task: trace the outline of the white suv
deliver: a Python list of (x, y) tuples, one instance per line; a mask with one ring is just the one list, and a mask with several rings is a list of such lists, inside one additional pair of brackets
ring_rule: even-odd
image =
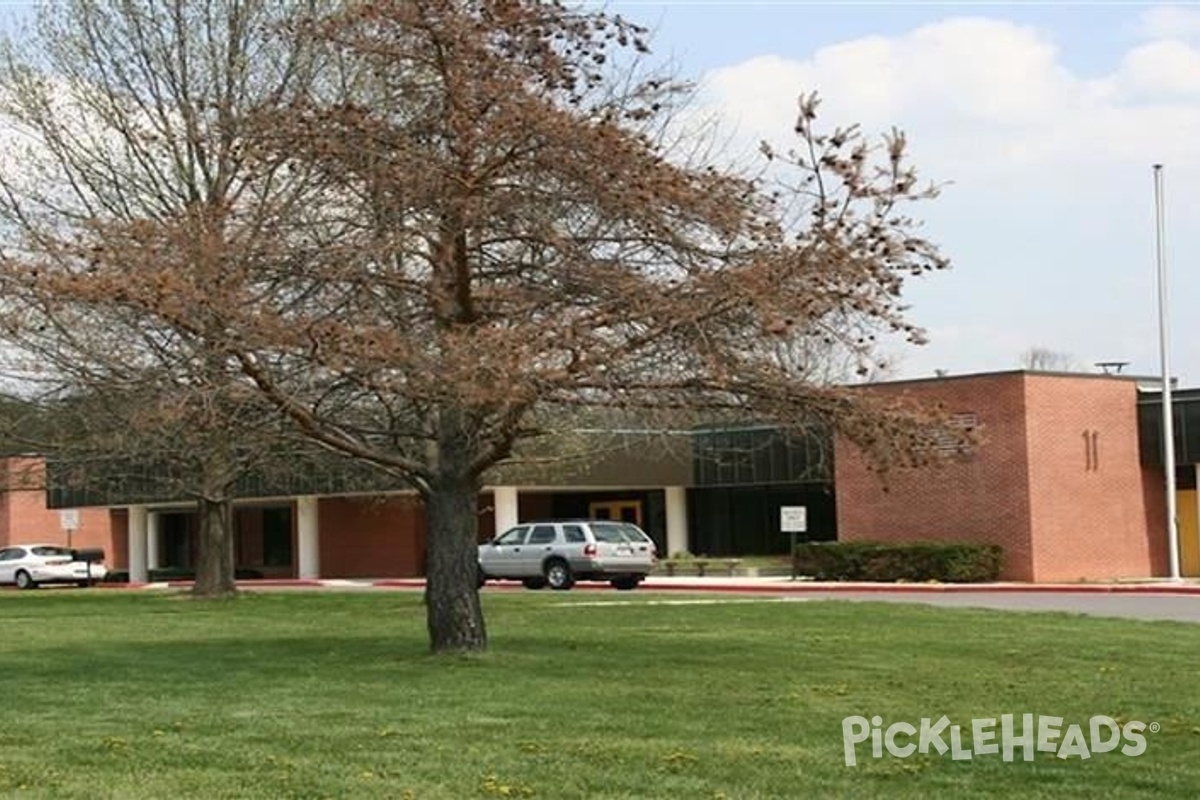
[(518, 579), (529, 589), (540, 589), (547, 585), (556, 590), (570, 589), (577, 580), (608, 580), (616, 589), (627, 590), (635, 588), (653, 568), (657, 555), (653, 540), (634, 524), (619, 521), (573, 520), (528, 523), (515, 526), (478, 548), (479, 586), (491, 579)]

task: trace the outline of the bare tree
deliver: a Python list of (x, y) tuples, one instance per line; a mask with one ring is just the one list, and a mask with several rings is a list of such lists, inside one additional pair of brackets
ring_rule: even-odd
[(1043, 347), (1033, 347), (1020, 354), (1020, 365), (1026, 369), (1044, 371), (1077, 372), (1086, 371), (1072, 355)]
[(195, 551), (193, 594), (204, 597), (228, 596), (236, 592), (233, 503), (246, 477), (271, 480), (283, 470), (295, 468), (288, 452), (296, 448), (294, 431), (244, 383), (181, 386), (159, 374), (145, 373), (139, 379), (87, 378), (87, 395), (78, 394), (80, 382), (73, 379), (49, 388), (38, 396), (24, 398), (26, 413), (0, 423), (0, 443), (44, 456), (50, 470), (36, 469), (35, 477), (50, 479), (59, 489), (71, 489), (106, 503), (189, 499), (194, 502), (199, 522)]
[(660, 76), (616, 82), (609, 66), (627, 47), (644, 50), (643, 30), (617, 18), (543, 2), (431, 2), (354, 4), (343, 13), (311, 21), (303, 28), (377, 78), (371, 95), (352, 103), (299, 105), (265, 115), (261, 152), (268, 165), (280, 158), (324, 171), (329, 193), (327, 227), (340, 226), (324, 246), (289, 246), (291, 288), (232, 324), (257, 341), (241, 355), (247, 373), (277, 405), (324, 444), (388, 466), (406, 476), (425, 498), (429, 523), (428, 627), (434, 650), (480, 650), (487, 639), (475, 591), (474, 502), (485, 471), (516, 454), (519, 441), (558, 429), (588, 407), (654, 426), (721, 417), (772, 419), (793, 427), (835, 427), (882, 459), (895, 452), (916, 453), (927, 431), (909, 413), (881, 408), (875, 398), (810, 380), (812, 346), (845, 348), (868, 361), (874, 329), (901, 330), (920, 339), (897, 303), (903, 277), (943, 266), (934, 246), (913, 235), (898, 205), (926, 194), (903, 161), (904, 138), (896, 133), (877, 151), (854, 129), (823, 135), (814, 128), (816, 98), (802, 98), (797, 127), (801, 147), (787, 159), (799, 174), (784, 203), (715, 166), (674, 164), (643, 131), (679, 99), (679, 84)]
[(678, 83), (639, 66), (646, 31), (616, 16), (531, 0), (418, 0), (411, 2), (348, 2), (332, 13), (298, 16), (289, 30), (362, 80), (339, 100), (320, 93), (262, 104), (243, 152), (261, 175), (305, 175), (309, 201), (262, 222), (224, 217), (219, 292), (201, 280), (182, 280), (170, 243), (186, 229), (181, 218), (149, 215), (36, 250), (42, 283), (91, 306), (118, 302), (146, 324), (178, 326), (181, 308), (259, 390), (317, 443), (394, 471), (422, 493), (428, 518), (427, 626), (437, 652), (481, 651), (488, 640), (476, 590), (475, 503), (486, 472), (520, 458), (523, 443), (571, 436), (589, 419), (646, 429), (686, 427), (699, 421), (770, 420), (789, 430), (837, 431), (883, 464), (920, 462), (935, 453), (936, 417), (889, 399), (827, 382), (821, 353), (850, 354), (859, 370), (872, 370), (876, 334), (899, 331), (918, 344), (923, 333), (906, 319), (900, 297), (905, 278), (945, 266), (935, 246), (916, 235), (902, 206), (935, 193), (918, 185), (899, 132), (873, 144), (856, 127), (823, 133), (815, 127), (816, 97), (801, 97), (794, 153), (763, 152), (789, 172), (787, 186), (753, 180), (713, 164), (675, 162), (651, 134), (686, 93)]
[[(247, 415), (246, 383), (229, 354), (228, 332), (207, 306), (242, 302), (229, 258), (232, 246), (245, 258), (260, 232), (278, 223), (303, 196), (304, 177), (248, 165), (243, 139), (249, 112), (266, 103), (282, 103), (310, 89), (316, 62), (283, 25), (299, 5), (257, 0), (124, 0), (118, 3), (64, 0), (41, 7), (34, 30), (5, 43), (0, 66), (0, 116), (12, 141), (0, 179), (0, 218), (5, 230), (7, 335), (36, 360), (35, 377), (51, 386), (50, 396), (124, 397), (116, 406), (91, 405), (101, 416), (85, 429), (100, 434), (73, 446), (91, 452), (103, 444), (116, 454), (143, 447), (148, 458), (168, 456), (191, 476), (186, 493), (196, 497), (202, 520), (196, 594), (227, 594), (234, 590), (230, 504), (236, 476), (244, 470), (260, 415)], [(133, 246), (118, 278), (101, 266), (126, 244)], [(129, 296), (156, 296), (156, 314), (148, 317)], [(173, 454), (156, 445), (173, 441), (179, 446)]]

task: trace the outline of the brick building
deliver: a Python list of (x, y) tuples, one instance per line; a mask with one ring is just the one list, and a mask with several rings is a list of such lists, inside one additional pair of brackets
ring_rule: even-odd
[[(611, 439), (584, 457), (539, 474), (497, 470), (481, 497), (478, 528), (482, 539), (519, 521), (553, 517), (625, 518), (643, 525), (664, 555), (685, 551), (712, 556), (786, 553), (789, 538), (779, 530), (779, 508), (801, 504), (808, 508), (809, 540), (951, 541), (997, 543), (1005, 549), (1004, 579), (1032, 581), (1068, 581), (1163, 575), (1168, 571), (1160, 424), (1161, 393), (1125, 376), (1015, 371), (874, 384), (861, 390), (897, 394), (941, 405), (982, 437), (973, 452), (955, 454), (941, 467), (893, 471), (883, 483), (845, 443), (791, 437), (767, 426), (707, 429)], [(235, 513), (237, 564), (268, 577), (404, 577), (424, 574), (425, 516), (416, 494), (390, 484), (337, 483), (297, 467), (285, 485), (246, 485)], [(9, 459), (8, 493), (0, 497), (0, 544), (37, 541), (104, 547), (110, 568), (128, 569), (135, 579), (157, 566), (188, 570), (194, 558), (197, 519), (189, 503), (142, 489), (97, 492), (93, 482), (50, 479), (50, 493), (38, 488), (37, 461)], [(1200, 389), (1174, 395), (1181, 560), (1185, 575), (1200, 575), (1196, 466), (1200, 461)], [(77, 507), (74, 530), (67, 531), (57, 510)]]
[(100, 507), (64, 510), (49, 509), (46, 502), (44, 461), (40, 458), (19, 456), (0, 459), (0, 547), (20, 543), (47, 543), (82, 548), (100, 547), (111, 553), (114, 542), (112, 515), (109, 509)]
[[(1159, 462), (1144, 458), (1139, 425), (1139, 387), (1136, 380), (1117, 376), (1016, 371), (883, 384), (866, 388), (940, 405), (980, 435), (980, 444), (970, 452), (954, 454), (938, 467), (898, 470), (882, 481), (850, 447), (839, 446), (836, 461), (837, 513), (839, 540), (913, 541), (950, 540), (1002, 545), (1005, 553), (1004, 578), (1025, 581), (1068, 581), (1161, 575), (1167, 570), (1164, 475)], [(1194, 549), (1194, 530), (1187, 545)]]

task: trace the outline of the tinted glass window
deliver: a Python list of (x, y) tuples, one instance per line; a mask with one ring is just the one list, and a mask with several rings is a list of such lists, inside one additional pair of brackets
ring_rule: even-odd
[(263, 562), (264, 566), (289, 566), (292, 561), (292, 539), (291, 510), (287, 508), (269, 508), (264, 510), (262, 516)]
[(621, 525), (613, 523), (598, 523), (592, 525), (592, 530), (594, 538), (599, 542), (620, 544), (627, 541), (621, 530)]
[(528, 527), (518, 527), (509, 530), (503, 534), (496, 540), (496, 544), (505, 545), (515, 545), (522, 544), (529, 529)]
[(651, 541), (648, 535), (634, 525), (624, 525), (622, 531), (630, 543), (643, 543)]
[(23, 551), (19, 548), (8, 548), (10, 549), (0, 550), (0, 560), (15, 560), (21, 558), (23, 555)]
[(550, 525), (540, 525), (534, 527), (529, 537), (528, 544), (546, 544), (554, 542), (556, 538), (556, 532), (554, 526)]
[(586, 536), (582, 527), (575, 525), (564, 525), (563, 530), (564, 538), (567, 543), (586, 543)]

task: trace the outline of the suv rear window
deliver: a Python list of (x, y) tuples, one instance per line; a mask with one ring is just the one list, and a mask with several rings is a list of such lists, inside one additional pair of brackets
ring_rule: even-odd
[(620, 528), (630, 543), (638, 543), (653, 542), (648, 535), (637, 527), (629, 524), (625, 524)]
[(596, 523), (592, 525), (593, 535), (597, 542), (621, 544), (630, 541), (622, 531), (623, 526), (616, 523)]

